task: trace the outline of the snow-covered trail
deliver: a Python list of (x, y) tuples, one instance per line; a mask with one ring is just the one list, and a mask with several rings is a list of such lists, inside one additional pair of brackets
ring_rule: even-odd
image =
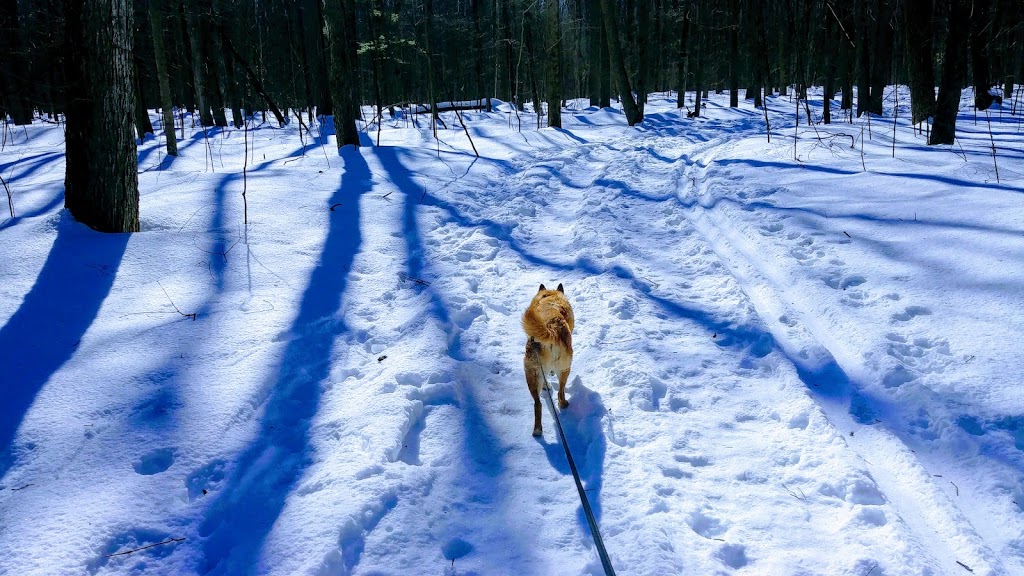
[[(23, 256), (5, 289), (25, 302), (3, 308), (3, 343), (45, 312), (47, 298), (71, 298), (57, 344), (29, 374), (40, 395), (25, 398), (15, 464), (0, 480), (0, 574), (94, 573), (227, 574), (601, 574), (601, 569), (550, 414), (544, 409), (544, 438), (532, 438), (532, 402), (524, 384), (519, 316), (539, 284), (563, 283), (576, 311), (575, 359), (562, 423), (618, 574), (812, 574), (889, 575), (1024, 574), (1024, 404), (1013, 379), (1024, 371), (1014, 338), (1024, 327), (1020, 309), (1024, 223), (1012, 210), (1022, 189), (986, 181), (983, 158), (961, 175), (949, 151), (925, 150), (901, 124), (900, 159), (887, 159), (889, 140), (868, 141), (864, 171), (859, 151), (818, 143), (805, 131), (793, 162), (792, 139), (763, 139), (761, 111), (728, 109), (712, 98), (705, 118), (683, 122), (670, 99), (651, 99), (643, 128), (626, 128), (620, 112), (589, 109), (565, 114), (566, 130), (510, 130), (501, 114), (465, 114), (482, 158), (474, 158), (460, 128), (443, 132), (437, 145), (428, 131), (396, 125), (382, 133), (382, 146), (329, 154), (283, 130), (249, 146), (250, 229), (241, 236), (236, 132), (213, 142), (226, 151), (212, 172), (194, 137), (179, 160), (151, 162), (157, 142), (143, 148), (144, 232), (111, 247), (54, 212), (51, 177), (20, 220), (8, 224), (18, 241), (50, 249), (50, 259)], [(780, 97), (771, 112), (773, 126), (785, 126), (790, 104)], [(170, 538), (186, 539), (128, 556), (107, 555)], [(182, 320), (166, 303), (200, 314), (196, 321)], [(25, 183), (37, 166), (9, 164)], [(968, 154), (979, 132), (964, 131)]]
[[(475, 227), (485, 246), (498, 246), (499, 261), (523, 260), (522, 268), (547, 268), (555, 278), (567, 277), (578, 299), (593, 297), (587, 280), (601, 279), (597, 290), (617, 294), (606, 303), (616, 319), (644, 327), (641, 349), (658, 347), (648, 358), (608, 359), (583, 369), (611, 387), (608, 403), (612, 407), (625, 387), (628, 405), (657, 412), (667, 400), (671, 412), (692, 410), (693, 401), (672, 395), (663, 380), (678, 381), (676, 364), (660, 342), (666, 334), (708, 337), (737, 354), (740, 368), (767, 362), (773, 378), (782, 379), (795, 395), (771, 398), (775, 406), (794, 406), (812, 399), (827, 432), (824, 441), (841, 443), (840, 458), (854, 480), (837, 488), (816, 487), (816, 493), (841, 498), (859, 523), (871, 529), (891, 525), (883, 534), (899, 543), (897, 558), (856, 560), (864, 566), (881, 565), (888, 571), (955, 573), (964, 564), (981, 573), (1012, 573), (1020, 568), (1019, 556), (1004, 564), (1000, 548), (1012, 546), (1012, 532), (993, 531), (988, 513), (956, 503), (947, 495), (934, 461), (921, 461), (901, 437), (912, 424), (889, 407), (895, 402), (856, 384), (875, 376), (851, 359), (857, 348), (844, 343), (836, 322), (824, 323), (793, 293), (795, 283), (762, 258), (728, 213), (715, 209), (721, 197), (708, 192), (730, 178), (727, 170), (714, 171), (715, 157), (739, 138), (756, 132), (758, 118), (742, 117), (708, 127), (725, 136), (689, 140), (673, 129), (654, 129), (605, 142), (580, 142), (553, 156), (549, 151), (516, 161), (512, 191), (495, 194), (496, 181), (478, 187), (498, 198), (522, 199), (514, 207), (491, 207), (509, 216), (496, 222), (469, 221), (441, 202), (442, 226)], [(614, 558), (631, 568), (687, 565), (691, 554), (671, 554), (672, 545), (651, 549), (657, 531), (650, 523), (657, 504), (642, 518), (616, 518), (621, 525), (608, 540)], [(640, 485), (656, 500), (666, 477), (691, 478), (676, 467), (640, 475), (646, 463), (634, 441), (623, 441), (619, 431), (611, 441), (615, 462), (631, 461), (628, 467), (612, 476), (635, 483), (615, 509), (634, 507)], [(724, 543), (716, 550), (704, 554), (734, 568), (747, 564), (748, 544)], [(608, 347), (619, 321), (601, 324), (590, 357), (615, 357)], [(838, 275), (824, 281), (833, 290), (844, 291), (865, 281), (857, 275)], [(765, 189), (733, 184), (739, 198), (763, 198)], [(739, 442), (762, 448), (763, 426)], [(460, 184), (453, 197), (472, 197), (477, 184)], [(675, 352), (695, 353), (695, 342), (666, 346)], [(673, 286), (672, 278), (698, 278), (702, 285)], [(708, 422), (695, 426), (686, 417), (672, 424), (706, 431)], [(762, 568), (776, 560), (782, 571), (789, 556), (773, 559), (760, 557)], [(615, 408), (606, 415), (605, 433), (613, 434)], [(908, 321), (919, 308), (911, 306), (893, 322)], [(580, 323), (578, 340), (586, 342), (589, 320)], [(633, 536), (615, 554), (620, 532)], [(709, 495), (694, 490), (692, 502), (705, 502)], [(513, 323), (518, 309), (500, 319), (503, 325)], [(462, 253), (454, 259), (471, 263), (475, 257)], [(610, 510), (611, 491), (600, 504)], [(989, 533), (982, 538), (971, 519)], [(487, 210), (482, 204), (468, 206), (478, 213)], [(466, 265), (453, 262), (451, 275)], [(505, 247), (516, 252), (511, 257), (500, 254)], [(800, 534), (796, 539), (806, 543), (810, 535)], [(660, 215), (662, 227), (650, 225)], [(709, 534), (690, 526), (706, 540)], [(721, 477), (708, 484), (721, 486)], [(604, 522), (616, 526), (606, 513)], [(604, 482), (603, 492), (614, 490)]]

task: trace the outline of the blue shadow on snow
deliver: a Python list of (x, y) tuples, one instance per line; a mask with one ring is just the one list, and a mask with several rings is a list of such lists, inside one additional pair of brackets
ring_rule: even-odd
[(111, 289), (131, 235), (98, 233), (74, 221), (68, 212), (64, 212), (58, 226), (56, 238), (34, 284), (14, 314), (0, 330), (0, 364), (6, 372), (0, 394), (0, 475), (6, 473), (16, 457), (13, 444), (18, 428), (37, 395), (51, 378), (75, 353), (81, 340), (93, 322)]
[(338, 313), (350, 269), (361, 244), (359, 200), (371, 185), (369, 169), (359, 150), (346, 147), (341, 153), (345, 169), (340, 185), (324, 208), (341, 203), (330, 216), (329, 229), (316, 267), (313, 271), (302, 297), (298, 312), (287, 333), (290, 339), (283, 353), (275, 380), (269, 385), (258, 436), (234, 463), (226, 486), (208, 510), (199, 533), (204, 536), (202, 573), (249, 573), (259, 564), (261, 550), (293, 487), (310, 461), (309, 434), (310, 421), (318, 410), (322, 382), (329, 377), (335, 340), (348, 330)]

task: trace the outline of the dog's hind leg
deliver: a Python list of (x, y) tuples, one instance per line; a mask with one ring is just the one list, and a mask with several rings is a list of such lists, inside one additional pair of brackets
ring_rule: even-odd
[(565, 387), (570, 373), (570, 369), (567, 369), (559, 373), (559, 379), (558, 402), (560, 408), (563, 409), (567, 408), (569, 404), (565, 397)]
[(526, 382), (534, 402), (534, 425), (532, 434), (535, 436), (542, 436), (542, 431), (541, 414), (542, 410), (540, 396), (541, 389), (544, 384), (544, 377), (540, 363), (539, 344), (531, 339), (527, 342), (526, 352), (524, 358), (524, 369)]
[(530, 391), (534, 401), (534, 419), (533, 436), (539, 436), (543, 435), (541, 418), (542, 410), (539, 392), (540, 383), (535, 384), (530, 384)]

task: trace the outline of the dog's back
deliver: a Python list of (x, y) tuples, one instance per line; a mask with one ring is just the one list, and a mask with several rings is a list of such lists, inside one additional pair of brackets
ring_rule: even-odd
[(541, 435), (539, 391), (544, 387), (547, 374), (558, 375), (559, 383), (558, 399), (560, 408), (568, 407), (568, 402), (565, 398), (565, 386), (571, 367), (573, 354), (572, 333), (574, 326), (574, 317), (572, 308), (564, 294), (563, 286), (559, 284), (556, 290), (548, 290), (542, 285), (521, 318), (521, 325), (528, 336), (524, 361), (524, 366), (527, 383), (535, 402), (535, 416), (534, 435)]

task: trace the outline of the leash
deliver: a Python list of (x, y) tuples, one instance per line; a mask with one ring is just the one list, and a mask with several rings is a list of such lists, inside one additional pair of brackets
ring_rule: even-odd
[(595, 518), (584, 489), (578, 472), (568, 446), (551, 394), (551, 386), (545, 386), (547, 402), (556, 424), (557, 430), (573, 475), (583, 508), (606, 576), (616, 576), (606, 550)]

